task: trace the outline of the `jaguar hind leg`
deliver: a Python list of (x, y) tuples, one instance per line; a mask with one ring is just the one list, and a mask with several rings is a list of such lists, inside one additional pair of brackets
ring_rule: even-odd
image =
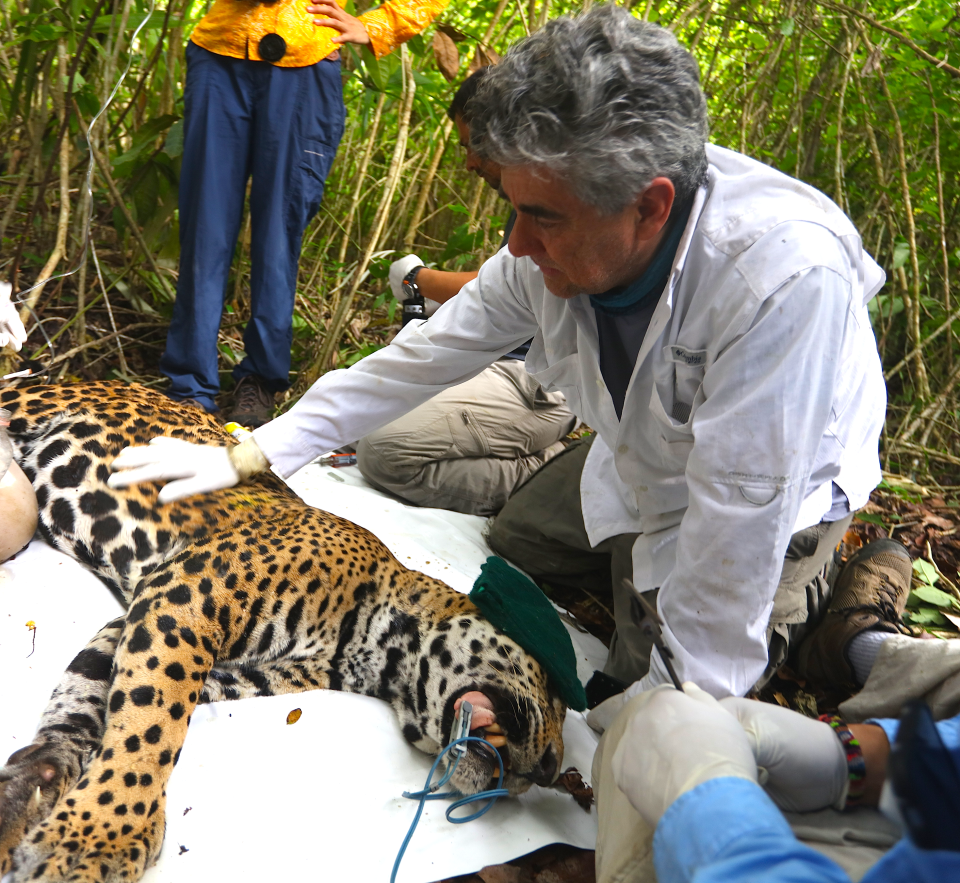
[(116, 647), (124, 620), (119, 617), (104, 626), (70, 664), (53, 693), (31, 744), (15, 752), (0, 771), (0, 876), (10, 871), (13, 851), (31, 828), (46, 818), (65, 792), (76, 785), (87, 757), (99, 746), (103, 732), (107, 690)]

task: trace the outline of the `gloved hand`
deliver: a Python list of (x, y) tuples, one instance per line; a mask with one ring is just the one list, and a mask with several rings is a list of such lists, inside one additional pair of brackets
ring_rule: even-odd
[(11, 301), (12, 285), (6, 282), (0, 282), (0, 349), (10, 345), (14, 351), (20, 351), (27, 337), (26, 331), (18, 313), (16, 306)]
[(779, 706), (747, 699), (730, 697), (720, 701), (720, 705), (738, 719), (748, 738), (758, 767), (758, 781), (781, 809), (798, 812), (810, 812), (832, 806), (837, 809), (843, 809), (849, 786), (848, 766), (843, 746), (830, 726)]
[(151, 440), (148, 446), (128, 447), (121, 451), (110, 466), (113, 472), (108, 481), (109, 487), (120, 488), (139, 483), (176, 479), (162, 488), (158, 496), (158, 503), (169, 503), (189, 496), (234, 486), (242, 479), (225, 447), (198, 445), (176, 438), (158, 437)]
[(650, 692), (654, 689), (645, 683), (646, 678), (635, 682), (624, 691), (608, 698), (587, 713), (587, 719), (588, 725), (597, 732), (601, 734), (608, 729), (623, 707), (633, 698), (643, 692)]
[(397, 300), (403, 301), (406, 296), (403, 290), (402, 283), (405, 276), (414, 268), (420, 266), (424, 266), (424, 262), (416, 255), (411, 254), (403, 257), (395, 261), (391, 264), (389, 269), (388, 278), (391, 290)]
[(666, 684), (646, 693), (650, 698), (631, 719), (613, 757), (612, 766), (615, 781), (637, 811), (651, 826), (656, 826), (661, 817), (678, 797), (708, 780), (721, 777), (737, 777), (757, 782), (757, 768), (747, 737), (735, 718), (721, 707), (715, 699), (691, 682), (686, 682), (683, 693)]

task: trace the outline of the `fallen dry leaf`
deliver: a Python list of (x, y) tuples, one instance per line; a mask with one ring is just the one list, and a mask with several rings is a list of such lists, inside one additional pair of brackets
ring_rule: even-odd
[(286, 721), (287, 725), (291, 725), (296, 723), (302, 715), (302, 711), (300, 708), (296, 708), (291, 711), (287, 714)]
[(521, 869), (507, 864), (488, 866), (477, 872), (477, 876), (485, 883), (526, 883), (530, 880), (530, 876)]
[(790, 708), (790, 704), (783, 694), (779, 692), (774, 692), (774, 698), (779, 705), (786, 708)]
[(594, 801), (593, 788), (583, 781), (582, 776), (576, 768), (570, 767), (560, 775), (554, 787), (564, 790), (573, 797), (580, 807), (589, 813)]
[(435, 59), (439, 70), (444, 77), (451, 82), (457, 77), (460, 64), (459, 52), (453, 40), (445, 33), (439, 30), (435, 32), (432, 45)]

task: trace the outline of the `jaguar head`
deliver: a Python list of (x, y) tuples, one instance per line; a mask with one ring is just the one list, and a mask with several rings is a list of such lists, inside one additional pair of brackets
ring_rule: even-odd
[(496, 786), (501, 760), (505, 769), (503, 786), (513, 795), (522, 793), (535, 784), (550, 786), (560, 773), (563, 756), (562, 730), (566, 707), (539, 664), (512, 640), (479, 617), (463, 617), (425, 643), (420, 657), (416, 693), (399, 713), (403, 732), (408, 741), (427, 753), (436, 754), (453, 739), (457, 712), (466, 701), (474, 708), (470, 735), (482, 737), (488, 744), (471, 740), (449, 783), (463, 794), (473, 794)]

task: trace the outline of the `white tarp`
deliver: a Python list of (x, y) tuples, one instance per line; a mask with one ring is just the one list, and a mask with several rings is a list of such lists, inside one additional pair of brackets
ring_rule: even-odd
[[(212, 880), (330, 880), (387, 883), (398, 848), (417, 807), (400, 793), (422, 787), (432, 760), (406, 744), (390, 707), (376, 699), (328, 691), (315, 692), (207, 705), (196, 710), (179, 764), (168, 787), (166, 840), (158, 863), (144, 878), (145, 883), (208, 883)], [(35, 539), (27, 551), (0, 568), (0, 761), (30, 741), (50, 692), (67, 664), (93, 634), (122, 609), (103, 584), (78, 564)], [(593, 849), (596, 837), (596, 811), (586, 814), (568, 795), (535, 786), (519, 799), (503, 799), (479, 821), (453, 826), (444, 819), (445, 801), (429, 802), (401, 866), (397, 883), (427, 883), (506, 861), (556, 841)], [(482, 537), (486, 519), (438, 510), (410, 507), (367, 486), (355, 468), (333, 470), (312, 463), (291, 478), (290, 483), (310, 504), (355, 521), (375, 533), (406, 566), (439, 578), (458, 590), (469, 591), (490, 551)], [(580, 713), (567, 712), (563, 767), (576, 766), (587, 779), (597, 739)], [(604, 663), (606, 651), (597, 639), (570, 629), (583, 679)], [(297, 707), (304, 713), (295, 725), (286, 725), (287, 713)], [(36, 650), (31, 656), (31, 634), (25, 622), (36, 622)]]

